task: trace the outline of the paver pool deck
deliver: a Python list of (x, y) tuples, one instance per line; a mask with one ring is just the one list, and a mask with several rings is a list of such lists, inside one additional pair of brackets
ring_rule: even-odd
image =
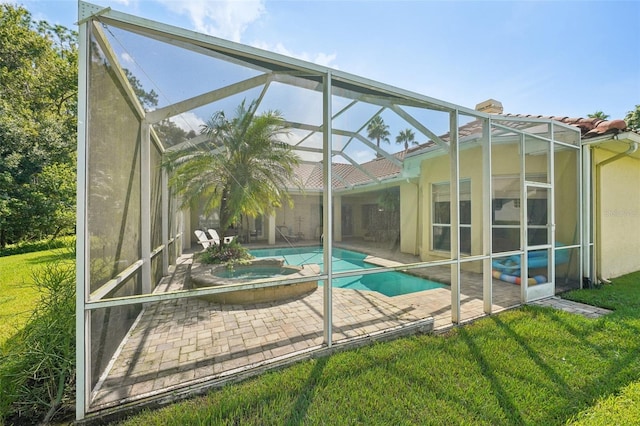
[[(283, 301), (249, 305), (223, 305), (194, 298), (173, 300), (151, 304), (144, 309), (131, 331), (114, 356), (106, 375), (100, 379), (92, 395), (91, 410), (98, 410), (142, 400), (168, 390), (178, 392), (276, 362), (304, 353), (308, 353), (323, 348), (323, 288), (319, 288), (303, 297)], [(333, 288), (333, 343), (338, 344), (429, 320), (429, 331), (444, 332), (451, 327), (451, 293), (447, 287), (392, 297), (388, 297), (376, 292)], [(472, 275), (465, 277), (464, 273), (461, 284), (461, 323), (484, 316), (481, 283)], [(496, 312), (520, 305), (520, 287), (494, 279), (492, 312)], [(162, 292), (182, 289), (193, 257), (187, 253), (181, 257), (170, 275), (164, 278), (155, 291)]]

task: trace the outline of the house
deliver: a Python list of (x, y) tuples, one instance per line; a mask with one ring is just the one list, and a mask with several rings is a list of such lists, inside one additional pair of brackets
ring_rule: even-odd
[[(80, 1), (79, 6), (78, 198), (76, 268), (76, 417), (79, 421), (102, 410), (115, 410), (138, 402), (185, 394), (277, 366), (371, 339), (433, 327), (433, 317), (444, 312), (448, 326), (603, 279), (639, 269), (640, 188), (639, 134), (626, 130), (621, 122), (502, 114), (500, 103), (492, 100), (472, 109), (312, 63), (144, 19)], [(291, 132), (285, 140), (304, 160), (297, 171), (305, 190), (294, 193), (294, 207), (283, 206), (264, 217), (251, 218), (250, 227), (265, 246), (276, 244), (276, 227), (310, 245), (327, 261), (339, 245), (358, 244), (356, 269), (334, 270), (329, 264), (311, 278), (325, 284), (307, 299), (242, 308), (207, 304), (201, 296), (293, 284), (302, 278), (271, 277), (198, 290), (187, 286), (191, 259), (183, 255), (195, 228), (210, 227), (212, 220), (193, 208), (183, 210), (169, 183), (172, 171), (162, 165), (168, 152), (207, 145), (206, 135), (176, 140), (157, 130), (165, 120), (205, 119), (220, 110), (232, 111), (243, 99), (256, 99), (259, 111), (281, 108)], [(387, 285), (385, 273), (400, 274), (399, 287), (412, 275), (438, 274), (438, 287), (390, 296), (368, 289), (332, 288), (335, 281), (361, 276)], [(367, 125), (381, 116), (393, 135), (410, 127), (422, 144), (400, 151), (368, 136)], [(136, 94), (137, 84), (163, 94), (156, 109), (146, 111)]]
[[(564, 245), (577, 244), (580, 221), (589, 221), (593, 255), (592, 276), (594, 280), (605, 280), (640, 269), (640, 257), (629, 253), (640, 253), (640, 153), (637, 149), (640, 134), (627, 129), (624, 120), (503, 114), (502, 103), (491, 99), (476, 105), (476, 110), (492, 114), (495, 120), (504, 117), (548, 119), (580, 129), (582, 153), (559, 150), (554, 155), (557, 178), (554, 186), (555, 200), (559, 208), (555, 213), (557, 241)], [(358, 238), (371, 241), (399, 240), (400, 252), (419, 255), (423, 261), (445, 258), (450, 249), (448, 219), (439, 217), (449, 202), (448, 167), (439, 160), (442, 153), (435, 142), (429, 141), (392, 155), (402, 162), (402, 167), (384, 157), (373, 159), (360, 165), (334, 163), (334, 216), (341, 219), (334, 222), (334, 239), (339, 242), (346, 238)], [(494, 159), (492, 228), (494, 252), (516, 250), (520, 247), (518, 231), (512, 225), (519, 222), (520, 206), (520, 191), (513, 177), (519, 170), (517, 147), (503, 143), (494, 146)], [(468, 171), (461, 176), (460, 190), (461, 226), (461, 253), (471, 255), (481, 252), (482, 227), (473, 227), (471, 223), (479, 223), (481, 214), (470, 206), (479, 204), (479, 193), (472, 200), (472, 185), (481, 180), (480, 168), (471, 167), (481, 155), (472, 140), (482, 134), (481, 122), (475, 120), (458, 128), (458, 134), (465, 139), (461, 146), (461, 169)], [(322, 231), (322, 164), (302, 164), (296, 172), (304, 183), (305, 195), (295, 195), (295, 208), (279, 208), (272, 222), (289, 227), (302, 235), (318, 238)], [(545, 174), (541, 153), (532, 152), (528, 157), (526, 173), (539, 181)], [(380, 206), (380, 199), (385, 194), (397, 198), (398, 207), (405, 212), (392, 219)], [(536, 190), (529, 198), (530, 207), (545, 206), (545, 191)], [(578, 217), (573, 210), (578, 202), (588, 207), (584, 217)], [(575, 180), (581, 172), (584, 180), (581, 189)], [(261, 235), (268, 239), (269, 229), (260, 228)], [(439, 139), (449, 141), (449, 135), (444, 133)], [(572, 205), (572, 214), (567, 214), (567, 205)]]

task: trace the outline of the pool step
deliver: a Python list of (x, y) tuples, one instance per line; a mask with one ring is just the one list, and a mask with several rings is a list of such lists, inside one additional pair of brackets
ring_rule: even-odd
[(405, 265), (403, 263), (374, 256), (367, 256), (364, 260), (364, 262), (383, 267), (393, 267)]

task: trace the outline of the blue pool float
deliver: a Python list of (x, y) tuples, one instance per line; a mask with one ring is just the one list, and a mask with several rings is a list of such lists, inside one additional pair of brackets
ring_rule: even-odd
[[(506, 258), (492, 261), (493, 277), (511, 283), (520, 284), (521, 280), (521, 255), (513, 255)], [(528, 253), (527, 264), (530, 269), (546, 268), (548, 264), (548, 250), (542, 250), (540, 251), (533, 251)], [(561, 250), (555, 252), (555, 261), (556, 265), (560, 264), (567, 263), (569, 259), (569, 250)], [(533, 284), (542, 283), (547, 281), (546, 277), (541, 275), (528, 278), (529, 284)], [(562, 243), (557, 243), (555, 247), (561, 247)]]

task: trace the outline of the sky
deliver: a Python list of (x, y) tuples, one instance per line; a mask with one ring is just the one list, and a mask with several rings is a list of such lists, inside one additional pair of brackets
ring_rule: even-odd
[[(223, 38), (324, 65), (448, 102), (471, 108), (490, 98), (501, 101), (505, 113), (581, 117), (601, 110), (613, 119), (621, 119), (640, 102), (640, 1), (375, 1), (371, 0), (333, 1), (292, 1), (120, 0), (94, 0), (96, 5)], [(77, 2), (73, 0), (11, 0), (29, 9), (34, 19), (77, 29)]]

